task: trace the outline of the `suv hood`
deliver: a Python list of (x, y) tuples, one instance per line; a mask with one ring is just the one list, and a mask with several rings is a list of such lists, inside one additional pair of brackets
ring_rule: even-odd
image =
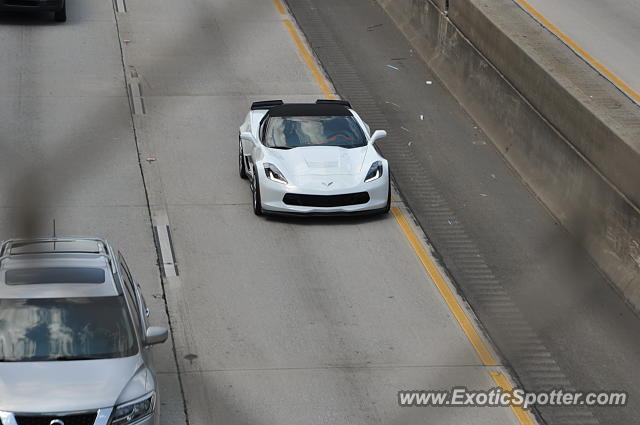
[(368, 146), (357, 148), (345, 148), (325, 146), (308, 146), (306, 147), (299, 147), (288, 150), (277, 150), (271, 149), (272, 156), (277, 159), (276, 166), (280, 167), (281, 163), (286, 170), (281, 170), (287, 175), (297, 176), (320, 175), (353, 175), (361, 172), (362, 166), (367, 152)]
[(139, 355), (125, 358), (75, 361), (21, 362), (0, 363), (0, 410), (11, 412), (36, 413), (50, 413), (89, 410), (114, 406), (122, 392), (143, 363)]

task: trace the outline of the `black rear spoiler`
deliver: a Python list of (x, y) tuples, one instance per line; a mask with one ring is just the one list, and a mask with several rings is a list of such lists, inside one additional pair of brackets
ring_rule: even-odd
[(281, 100), (269, 100), (265, 101), (260, 101), (252, 103), (251, 108), (251, 110), (267, 110), (276, 106), (280, 106), (284, 104), (285, 103)]
[(318, 99), (315, 104), (332, 104), (341, 105), (351, 109), (352, 108), (351, 103), (345, 100), (340, 100), (322, 99)]

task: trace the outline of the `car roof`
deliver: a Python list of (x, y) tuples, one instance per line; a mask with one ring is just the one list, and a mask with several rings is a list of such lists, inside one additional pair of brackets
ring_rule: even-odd
[(117, 272), (113, 252), (106, 241), (96, 238), (41, 238), (37, 239), (16, 239), (3, 242), (0, 248), (0, 298), (64, 298), (117, 296), (122, 293), (120, 285), (115, 276)]
[(342, 104), (327, 104), (323, 103), (319, 104), (315, 103), (289, 103), (269, 109), (267, 115), (271, 117), (282, 117), (305, 116), (351, 116), (353, 115), (349, 108)]
[(281, 100), (270, 100), (253, 102), (251, 106), (251, 111), (263, 111), (263, 119), (270, 117), (318, 116), (353, 116), (350, 102), (345, 100), (333, 99), (319, 99), (314, 103), (285, 103)]

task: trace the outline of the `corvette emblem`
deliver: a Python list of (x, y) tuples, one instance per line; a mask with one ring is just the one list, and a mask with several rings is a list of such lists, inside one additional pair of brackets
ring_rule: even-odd
[(322, 182), (323, 185), (327, 187), (331, 186), (334, 182), (333, 181), (331, 182), (327, 182), (329, 183)]

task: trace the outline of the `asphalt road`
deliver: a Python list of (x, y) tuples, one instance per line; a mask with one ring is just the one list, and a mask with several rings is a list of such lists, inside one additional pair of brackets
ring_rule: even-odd
[(640, 3), (635, 0), (527, 0), (532, 6), (570, 38), (633, 89), (636, 93), (640, 93), (640, 50), (637, 41), (640, 40)]
[[(272, 2), (260, 0), (127, 1), (125, 11), (109, 0), (69, 0), (67, 24), (53, 24), (46, 16), (1, 15), (0, 27), (0, 123), (3, 152), (0, 158), (1, 235), (8, 237), (25, 233), (52, 234), (55, 219), (57, 235), (103, 235), (125, 254), (148, 299), (155, 323), (172, 326), (172, 340), (157, 350), (162, 402), (161, 424), (347, 424), (396, 423), (517, 424), (509, 408), (400, 408), (397, 403), (398, 389), (446, 389), (459, 386), (485, 390), (495, 386), (488, 372), (504, 369), (484, 366), (426, 273), (393, 216), (359, 220), (282, 221), (253, 216), (248, 185), (239, 179), (236, 167), (237, 129), (253, 99), (313, 100), (323, 96), (293, 42)], [(177, 275), (161, 277), (152, 227), (170, 227)]]
[(527, 389), (572, 388), (583, 391), (628, 390), (629, 402), (625, 408), (543, 408), (543, 418), (550, 424), (634, 424), (640, 416), (638, 362), (640, 358), (640, 322), (608, 282), (502, 158), (488, 138), (420, 58), (375, 0), (286, 0), (340, 94), (352, 101), (366, 119), (388, 129), (391, 136), (380, 145), (403, 195), (456, 282), (505, 358)]

